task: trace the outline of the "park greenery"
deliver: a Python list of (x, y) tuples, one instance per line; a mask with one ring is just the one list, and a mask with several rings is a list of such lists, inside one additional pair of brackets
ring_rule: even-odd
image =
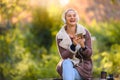
[[(23, 4), (22, 0), (18, 0), (19, 1), (15, 2), (16, 0), (12, 0), (14, 1), (12, 5), (6, 6), (8, 5), (7, 0), (4, 0), (2, 5), (1, 3), (0, 15), (1, 14), (3, 19), (1, 19), (6, 21), (6, 24), (2, 25), (0, 23), (0, 80), (35, 80), (43, 78), (53, 78), (60, 77), (56, 71), (56, 66), (60, 59), (60, 58), (56, 45), (55, 36), (63, 24), (61, 18), (61, 13), (53, 15), (50, 15), (49, 11), (46, 8), (40, 7), (35, 8), (27, 7), (25, 1)], [(119, 32), (120, 28), (120, 21), (112, 20), (111, 18), (111, 20), (104, 22), (99, 22), (93, 21), (91, 25), (88, 25), (84, 22), (80, 22), (81, 24), (87, 28), (90, 32), (93, 40), (92, 41), (93, 53), (92, 57), (93, 61), (93, 77), (100, 77), (100, 72), (103, 70), (107, 72), (109, 74), (119, 75), (120, 73), (120, 61), (119, 63), (120, 55), (120, 42), (119, 40), (120, 36)], [(32, 21), (24, 23), (19, 16), (15, 16), (19, 19), (17, 23), (12, 23), (12, 21), (11, 21), (14, 16), (18, 14), (23, 11), (27, 11), (31, 13)]]

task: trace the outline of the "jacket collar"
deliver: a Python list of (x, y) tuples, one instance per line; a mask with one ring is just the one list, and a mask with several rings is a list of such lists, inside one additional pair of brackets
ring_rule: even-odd
[[(70, 48), (69, 47), (72, 43), (71, 39), (70, 38), (65, 29), (65, 25), (63, 26), (62, 27), (58, 33), (57, 32), (56, 38), (58, 39), (62, 39), (62, 40), (59, 44), (60, 46), (66, 49)], [(82, 33), (84, 36), (86, 33), (85, 29), (82, 25), (78, 24), (77, 24), (76, 34)]]

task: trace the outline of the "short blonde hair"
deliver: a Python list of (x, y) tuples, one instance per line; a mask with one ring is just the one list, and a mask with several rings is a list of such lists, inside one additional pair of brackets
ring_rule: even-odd
[(65, 24), (66, 22), (66, 18), (65, 20), (66, 14), (70, 11), (74, 11), (76, 13), (77, 21), (78, 22), (79, 21), (79, 17), (78, 12), (74, 9), (71, 8), (66, 10), (65, 11), (62, 15), (62, 19)]

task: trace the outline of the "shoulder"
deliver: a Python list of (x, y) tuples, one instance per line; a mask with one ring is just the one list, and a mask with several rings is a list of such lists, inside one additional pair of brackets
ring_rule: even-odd
[(85, 27), (82, 25), (80, 23), (78, 27), (80, 27), (84, 29), (86, 34), (89, 34), (90, 36), (90, 34), (89, 30)]
[(84, 29), (85, 33), (84, 31), (86, 37), (91, 37), (91, 34), (87, 28), (80, 24), (79, 25), (78, 27), (82, 27), (80, 28)]
[(56, 35), (57, 40), (58, 39), (60, 39), (64, 38), (65, 34), (65, 29), (63, 25)]
[(91, 34), (88, 29), (86, 29), (85, 27), (86, 35), (90, 35), (91, 37)]
[(76, 31), (77, 34), (82, 33), (84, 36), (86, 33), (84, 27), (85, 26), (80, 25), (82, 24), (77, 24), (77, 33)]
[(85, 36), (86, 39), (91, 39), (91, 34), (88, 29), (85, 28), (86, 33)]

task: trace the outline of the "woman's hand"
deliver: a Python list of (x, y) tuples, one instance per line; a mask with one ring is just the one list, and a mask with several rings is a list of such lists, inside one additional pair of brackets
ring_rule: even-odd
[(85, 48), (85, 43), (84, 45), (85, 39), (84, 38), (80, 38), (77, 40), (79, 44), (80, 44), (82, 48)]
[(83, 49), (85, 46), (84, 41), (85, 43), (85, 39), (81, 37), (74, 36), (73, 39), (73, 44), (75, 45), (80, 44)]
[(73, 37), (73, 44), (76, 46), (78, 43), (78, 39), (76, 35)]

